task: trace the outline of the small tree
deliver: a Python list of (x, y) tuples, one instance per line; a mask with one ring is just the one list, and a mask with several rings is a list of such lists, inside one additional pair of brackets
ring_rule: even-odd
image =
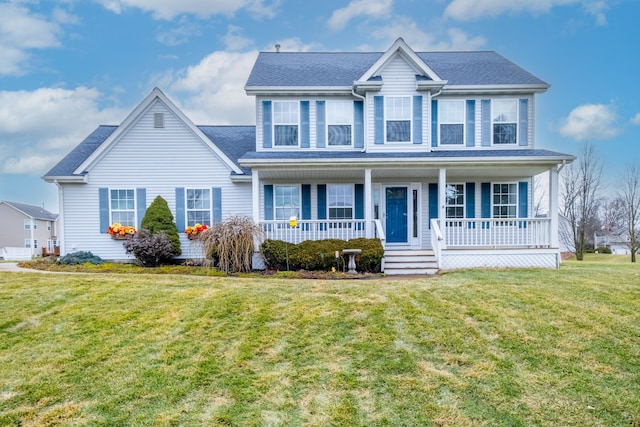
[(214, 263), (221, 271), (230, 272), (247, 272), (251, 271), (255, 240), (262, 238), (263, 234), (263, 230), (259, 225), (255, 224), (251, 218), (243, 215), (230, 216), (225, 222), (216, 223), (200, 234), (199, 240), (202, 244), (204, 253), (207, 259)]
[(158, 195), (147, 209), (144, 217), (141, 222), (141, 229), (148, 230), (151, 236), (161, 233), (164, 233), (171, 244), (173, 249), (173, 257), (181, 255), (181, 248), (178, 229), (174, 221), (174, 218), (165, 199)]
[(598, 158), (592, 145), (587, 143), (583, 149), (579, 160), (569, 165), (563, 170), (561, 194), (562, 213), (569, 220), (571, 241), (575, 250), (577, 260), (582, 261), (586, 249), (587, 239), (594, 235), (595, 230), (594, 226), (600, 201), (599, 196), (602, 174), (602, 163)]
[(637, 163), (627, 167), (624, 174), (619, 191), (621, 201), (623, 205), (622, 210), (624, 215), (623, 220), (628, 238), (628, 244), (631, 254), (631, 262), (636, 262), (636, 254), (640, 248), (640, 164)]

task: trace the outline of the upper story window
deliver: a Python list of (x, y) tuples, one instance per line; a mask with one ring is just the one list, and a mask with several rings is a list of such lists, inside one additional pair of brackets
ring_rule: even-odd
[(293, 216), (300, 216), (300, 186), (296, 185), (277, 185), (274, 189), (274, 195), (275, 201), (274, 205), (275, 211), (275, 220), (288, 220)]
[(517, 183), (498, 183), (493, 185), (493, 218), (516, 218), (517, 210)]
[(299, 105), (297, 101), (273, 101), (273, 108), (274, 140), (274, 145), (282, 147), (298, 146), (299, 122)]
[(493, 144), (499, 145), (506, 144), (517, 144), (517, 130), (518, 108), (517, 100), (514, 99), (510, 100), (492, 100), (492, 110)]
[(464, 143), (465, 102), (462, 100), (443, 100), (439, 102), (438, 114), (439, 116), (438, 120), (440, 125), (440, 145), (463, 145)]
[(27, 219), (25, 219), (24, 222), (24, 229), (27, 230), (31, 230), (33, 227), (33, 230), (37, 230), (37, 220)]
[(186, 189), (186, 202), (187, 226), (195, 226), (196, 224), (211, 225), (211, 189)]
[(352, 143), (352, 131), (353, 109), (353, 103), (348, 101), (328, 102), (327, 101), (326, 108), (328, 135), (328, 146), (350, 146)]
[(464, 184), (447, 184), (446, 189), (446, 218), (464, 218)]
[(387, 142), (411, 142), (411, 97), (385, 97), (385, 116), (386, 138)]
[(135, 227), (135, 191), (132, 189), (112, 189), (110, 192), (110, 214), (112, 223), (117, 222), (125, 226)]
[(344, 185), (327, 185), (328, 201), (328, 218), (332, 220), (347, 219), (353, 219), (354, 193), (354, 189), (353, 185)]

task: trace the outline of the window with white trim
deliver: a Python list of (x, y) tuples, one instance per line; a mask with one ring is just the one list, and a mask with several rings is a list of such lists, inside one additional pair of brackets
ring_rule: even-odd
[(296, 101), (273, 101), (274, 146), (287, 147), (294, 146), (298, 146), (299, 120), (299, 103)]
[(440, 100), (438, 107), (438, 116), (440, 131), (439, 133), (441, 145), (464, 145), (464, 139), (465, 101), (463, 100)]
[[(24, 240), (25, 244), (24, 248), (31, 248), (31, 239), (26, 239)], [(37, 239), (34, 239), (33, 241), (34, 245), (33, 249), (37, 249), (38, 247), (38, 243)]]
[(385, 116), (386, 142), (411, 142), (411, 97), (385, 97)]
[(446, 184), (446, 218), (450, 218), (455, 219), (464, 218), (464, 195), (464, 184)]
[(124, 226), (135, 227), (136, 225), (135, 210), (135, 190), (131, 189), (110, 189), (110, 211), (111, 223), (119, 223)]
[(352, 142), (353, 102), (347, 101), (328, 101), (326, 104), (327, 130), (329, 146), (351, 146)]
[[(32, 220), (30, 219), (24, 219), (24, 229), (27, 230), (31, 230), (32, 222)], [(35, 230), (35, 227), (34, 228)]]
[(518, 187), (516, 183), (496, 183), (492, 185), (493, 194), (492, 197), (492, 206), (493, 218), (516, 218), (517, 214), (517, 205), (518, 201), (517, 188)]
[(328, 209), (328, 218), (332, 220), (351, 219), (353, 218), (354, 206), (354, 185), (344, 184), (327, 185)]
[(276, 185), (274, 188), (274, 196), (275, 220), (288, 220), (293, 216), (300, 217), (300, 186), (296, 185)]
[(196, 224), (207, 225), (211, 225), (211, 189), (206, 188), (204, 189), (186, 189), (186, 204), (187, 226), (195, 226)]
[(498, 145), (513, 144), (517, 144), (517, 129), (518, 107), (517, 99), (509, 99), (507, 100), (493, 100), (491, 105), (492, 115), (493, 144)]

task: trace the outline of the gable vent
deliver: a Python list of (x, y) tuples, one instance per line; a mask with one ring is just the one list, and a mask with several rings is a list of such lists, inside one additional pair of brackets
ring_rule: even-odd
[(164, 117), (163, 113), (154, 113), (154, 128), (164, 128)]

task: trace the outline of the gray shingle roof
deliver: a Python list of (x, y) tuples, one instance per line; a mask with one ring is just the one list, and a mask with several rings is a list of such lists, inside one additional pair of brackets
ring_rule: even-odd
[(73, 172), (116, 130), (118, 126), (111, 126), (101, 125), (88, 136), (77, 146), (50, 170), (45, 175), (45, 177), (50, 177), (73, 176)]
[[(245, 86), (249, 87), (294, 87), (351, 86), (385, 53), (381, 52), (366, 53), (362, 52), (329, 52), (325, 53), (311, 52), (261, 52), (258, 57)], [(417, 52), (418, 56), (442, 79), (448, 81), (448, 85), (546, 85), (546, 83), (502, 56), (492, 51), (472, 52)]]
[(4, 201), (5, 204), (9, 205), (22, 212), (29, 217), (42, 220), (54, 221), (57, 219), (58, 215), (50, 212), (42, 207), (20, 203)]
[(285, 160), (293, 159), (308, 160), (331, 159), (387, 159), (391, 160), (395, 159), (428, 158), (438, 159), (447, 158), (510, 158), (519, 157), (540, 158), (549, 157), (553, 158), (562, 157), (571, 158), (573, 156), (544, 149), (500, 149), (496, 150), (488, 149), (475, 149), (473, 150), (445, 150), (425, 152), (380, 152), (372, 153), (357, 151), (264, 151), (258, 152), (254, 151), (248, 152), (239, 160)]
[[(197, 126), (216, 146), (236, 164), (238, 164), (238, 158), (243, 155), (248, 151), (255, 149), (255, 126)], [(50, 170), (44, 177), (63, 177), (78, 176), (73, 173), (117, 128), (117, 126), (111, 126), (101, 125), (88, 136), (76, 147)], [(250, 169), (242, 168), (245, 173), (250, 173)]]

